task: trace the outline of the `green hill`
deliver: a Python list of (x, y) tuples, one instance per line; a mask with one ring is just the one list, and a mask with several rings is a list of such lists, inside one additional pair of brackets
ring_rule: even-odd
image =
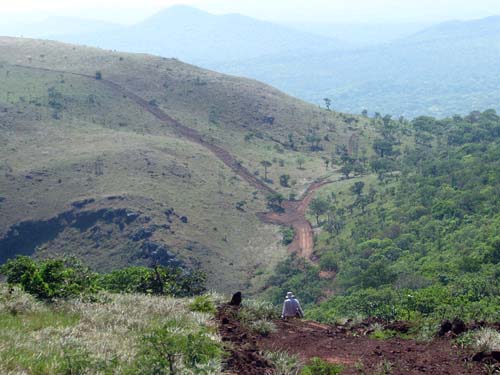
[[(273, 190), (288, 196), (300, 194), (317, 177), (334, 174), (335, 164), (325, 169), (325, 161), (356, 139), (356, 147), (370, 153), (369, 139), (374, 136), (363, 119), (323, 110), (304, 103), (258, 82), (219, 74), (169, 59), (121, 53), (29, 39), (0, 38), (0, 153), (2, 162), (0, 166), (0, 262), (19, 253), (44, 257), (63, 254), (77, 255), (100, 271), (132, 264), (183, 264), (189, 267), (201, 267), (208, 275), (208, 286), (224, 290), (247, 289), (258, 286), (261, 280), (286, 253), (278, 227), (261, 223), (255, 213), (266, 211), (266, 195)], [(279, 184), (282, 175), (289, 175), (288, 184)], [(265, 169), (261, 161), (270, 161)]]

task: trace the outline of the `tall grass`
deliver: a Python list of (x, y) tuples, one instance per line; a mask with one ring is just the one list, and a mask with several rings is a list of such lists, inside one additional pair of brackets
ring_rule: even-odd
[[(73, 301), (61, 302), (54, 305), (45, 305), (34, 300), (28, 295), (17, 289), (10, 291), (0, 283), (0, 374), (5, 375), (36, 374), (121, 374), (134, 373), (138, 356), (143, 348), (145, 333), (152, 332), (168, 324), (183, 334), (203, 330), (207, 332), (206, 336), (215, 342), (220, 341), (214, 329), (211, 314), (190, 311), (189, 306), (193, 303), (193, 299), (179, 299), (141, 295), (122, 295), (104, 294), (98, 297), (99, 302)], [(220, 368), (220, 361), (215, 360), (212, 364), (204, 364), (208, 373), (217, 373), (216, 369)]]

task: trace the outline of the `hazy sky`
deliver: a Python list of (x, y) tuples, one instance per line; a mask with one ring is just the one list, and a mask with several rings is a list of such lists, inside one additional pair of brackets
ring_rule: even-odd
[(439, 21), (453, 19), (468, 19), (479, 18), (500, 13), (500, 0), (338, 0), (0, 0), (0, 24), (22, 17), (34, 16), (43, 17), (50, 15), (76, 16), (125, 23), (132, 23), (138, 21), (159, 10), (175, 4), (188, 4), (215, 13), (239, 13), (261, 19), (284, 22), (310, 22), (363, 23)]

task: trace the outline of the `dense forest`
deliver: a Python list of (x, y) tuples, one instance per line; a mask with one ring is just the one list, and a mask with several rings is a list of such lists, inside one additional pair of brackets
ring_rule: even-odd
[[(439, 120), (429, 117), (420, 117), (410, 121), (378, 116), (371, 120), (383, 136), (372, 144), (377, 156), (358, 160), (366, 167), (366, 174), (344, 180), (347, 189), (336, 191), (326, 188), (310, 205), (311, 214), (318, 217), (316, 241), (317, 265), (293, 257), (281, 263), (268, 284), (275, 285), (266, 292), (277, 301), (286, 289), (298, 290), (307, 303), (324, 301), (309, 314), (314, 318), (330, 322), (344, 317), (375, 316), (387, 319), (453, 318), (499, 320), (500, 286), (498, 279), (500, 272), (500, 214), (498, 210), (500, 195), (500, 117), (492, 110)], [(325, 295), (336, 295), (325, 300)], [(369, 176), (369, 170), (378, 177)]]

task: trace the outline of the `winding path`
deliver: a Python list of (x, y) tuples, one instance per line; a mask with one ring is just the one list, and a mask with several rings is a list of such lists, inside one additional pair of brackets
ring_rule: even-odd
[[(40, 71), (72, 75), (94, 80), (106, 86), (118, 94), (131, 100), (155, 117), (182, 137), (207, 149), (211, 152), (235, 173), (252, 186), (266, 195), (277, 192), (252, 174), (248, 169), (241, 165), (236, 158), (223, 148), (206, 141), (200, 132), (184, 125), (170, 116), (163, 110), (115, 82), (105, 79), (97, 80), (95, 76), (82, 73), (15, 64), (11, 64), (15, 67)], [(302, 198), (297, 201), (286, 201), (282, 202), (283, 212), (279, 214), (272, 212), (257, 215), (263, 222), (271, 224), (293, 226), (295, 233), (295, 237), (288, 250), (310, 260), (314, 249), (314, 237), (311, 223), (307, 220), (305, 215), (307, 208), (317, 189), (330, 182), (320, 180), (310, 185)]]

